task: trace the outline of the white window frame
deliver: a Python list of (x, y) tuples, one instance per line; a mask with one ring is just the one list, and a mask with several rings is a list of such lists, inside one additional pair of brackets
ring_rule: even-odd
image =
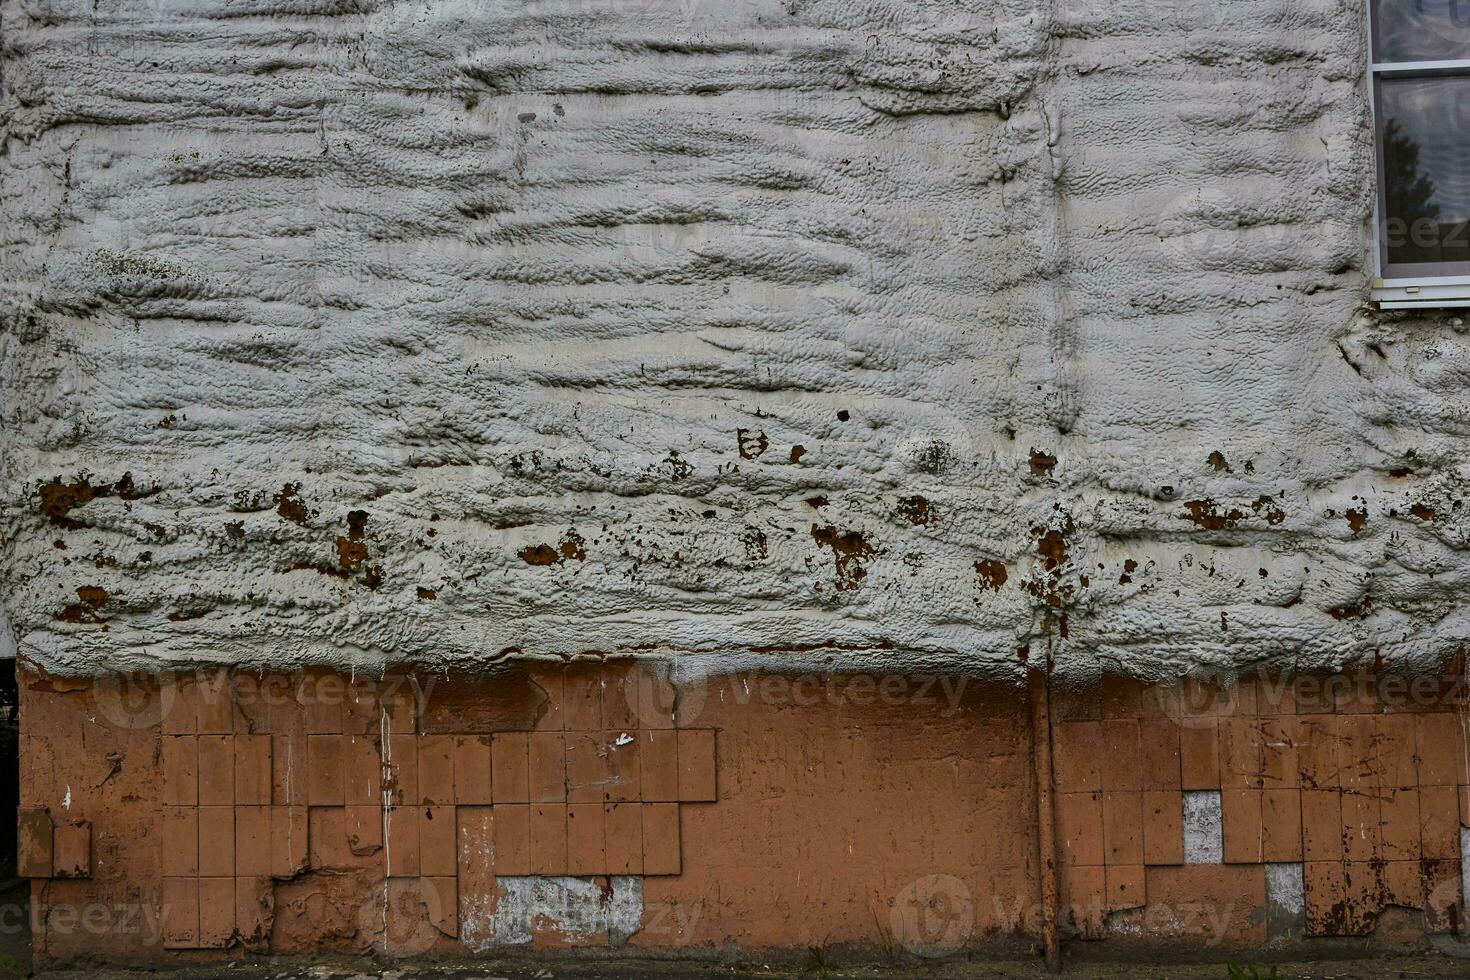
[[(1375, 204), (1373, 217), (1371, 298), (1375, 305), (1384, 309), (1451, 308), (1470, 307), (1470, 262), (1465, 263), (1467, 273), (1459, 275), (1427, 275), (1384, 277), (1386, 227), (1385, 223), (1386, 193), (1384, 182), (1382, 123), (1377, 108), (1380, 81), (1385, 78), (1428, 77), (1439, 75), (1463, 75), (1470, 78), (1470, 59), (1379, 63), (1375, 61), (1374, 0), (1365, 0), (1367, 26), (1368, 98), (1374, 129), (1374, 154)], [(1467, 151), (1470, 151), (1470, 134), (1467, 134)]]

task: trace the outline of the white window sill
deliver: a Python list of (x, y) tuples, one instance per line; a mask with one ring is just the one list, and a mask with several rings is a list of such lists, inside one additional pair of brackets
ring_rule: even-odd
[(1460, 308), (1470, 307), (1470, 278), (1462, 277), (1439, 279), (1413, 280), (1391, 280), (1377, 279), (1373, 281), (1370, 299), (1380, 309), (1405, 309)]

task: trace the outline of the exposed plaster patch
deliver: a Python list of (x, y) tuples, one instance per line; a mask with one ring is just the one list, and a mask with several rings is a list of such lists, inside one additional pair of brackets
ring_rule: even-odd
[(461, 904), (461, 939), (477, 953), (498, 946), (525, 945), (531, 943), (534, 935), (552, 932), (567, 940), (585, 940), (605, 934), (612, 945), (621, 945), (641, 927), (643, 908), (642, 876), (616, 876), (604, 879), (569, 877), (520, 876), (496, 878), (500, 894), (488, 916), (483, 904)]
[(1201, 791), (1188, 791), (1183, 794), (1183, 812), (1184, 856), (1186, 864), (1220, 864), (1223, 860), (1222, 794), (1217, 790)]
[(1306, 912), (1303, 864), (1299, 863), (1269, 863), (1265, 865), (1268, 937), (1273, 940), (1282, 939), (1300, 939), (1303, 934)]

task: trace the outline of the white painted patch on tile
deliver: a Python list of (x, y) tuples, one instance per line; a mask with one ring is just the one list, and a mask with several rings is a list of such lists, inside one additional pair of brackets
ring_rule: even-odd
[(1460, 831), (1461, 839), (1462, 869), (1462, 908), (1470, 907), (1470, 829), (1462, 826)]
[(1220, 791), (1210, 790), (1206, 791), (1188, 791), (1183, 794), (1184, 859), (1186, 864), (1220, 864), (1223, 860), (1222, 807)]
[(1298, 914), (1305, 912), (1304, 886), (1304, 872), (1302, 863), (1269, 863), (1265, 865), (1266, 877), (1266, 890), (1268, 906), (1286, 912)]
[(570, 939), (584, 939), (606, 933), (609, 945), (620, 945), (640, 929), (643, 911), (642, 877), (638, 876), (612, 876), (610, 894), (605, 895), (595, 879), (575, 877), (517, 876), (496, 879), (501, 893), (492, 912), (487, 903), (461, 903), (461, 938), (470, 948), (480, 952), (496, 946), (525, 945), (532, 941), (532, 922), (544, 923), (537, 928), (552, 928)]

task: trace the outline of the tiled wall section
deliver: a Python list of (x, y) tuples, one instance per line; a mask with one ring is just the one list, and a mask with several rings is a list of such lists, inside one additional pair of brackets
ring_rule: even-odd
[[(433, 893), (437, 927), (448, 937), (457, 934), (458, 880), (525, 875), (678, 875), (681, 865), (679, 805), (716, 800), (715, 731), (675, 726), (672, 690), (652, 676), (625, 669), (541, 671), (535, 684), (547, 697), (537, 708), (534, 730), (423, 733), (425, 696), (405, 681), (355, 683), (323, 673), (268, 680), (219, 672), (166, 674), (161, 680), (158, 765), (161, 824), (163, 946), (178, 949), (222, 948), (238, 939), (249, 947), (268, 940), (275, 882), (310, 871), (353, 870), (369, 859), (389, 879), (419, 879), (414, 887)], [(48, 808), (26, 807), (21, 822), (27, 875), (37, 878), (82, 877), (82, 871), (65, 872), (67, 853), (83, 843), (69, 824), (53, 828)]]
[[(328, 673), (265, 677), (241, 671), (134, 680), (24, 677), (22, 695), (22, 861), (42, 916), (35, 938), (42, 955), (155, 956), (157, 950), (367, 951), (399, 932), (413, 951), (485, 950), (504, 940), (488, 931), (508, 879), (518, 876), (641, 876), (638, 946), (802, 947), (834, 937), (847, 944), (900, 942), (915, 889), (942, 887), (951, 906), (972, 909), (956, 949), (1037, 933), (1035, 776), (1025, 689), (911, 677), (906, 698), (884, 700), (873, 677), (780, 680), (777, 675), (736, 675), (680, 692), (629, 663), (523, 667), (493, 680), (401, 676), (355, 681)], [(1324, 696), (1318, 678), (1159, 688), (1111, 677), (1081, 693), (1051, 689), (1056, 827), (1067, 936), (1246, 945), (1290, 937), (1381, 935), (1384, 921), (1408, 922), (1407, 938), (1460, 930), (1463, 826), (1470, 827), (1465, 711), (1459, 671), (1410, 697), (1385, 697), (1356, 683)], [(97, 932), (66, 925), (51, 910), (141, 907), (159, 930)], [(531, 937), (540, 946), (610, 944), (620, 939), (567, 921), (536, 926)], [(1190, 836), (1203, 797), (1223, 828), (1202, 852)], [(1177, 912), (1204, 909), (1224, 918), (1218, 935)], [(1282, 918), (1273, 886), (1297, 903)]]
[(1302, 863), (1305, 888), (1305, 933), (1314, 937), (1367, 934), (1387, 905), (1423, 911), (1427, 932), (1451, 932), (1461, 912), (1461, 825), (1470, 826), (1466, 747), (1458, 681), (1432, 681), (1430, 692), (1413, 698), (1402, 685), (1363, 678), (1335, 683), (1316, 677), (1293, 680), (1261, 678), (1223, 689), (1188, 681), (1177, 688), (1146, 687), (1125, 679), (1107, 678), (1097, 696), (1058, 698), (1053, 743), (1064, 901), (1081, 911), (1081, 930), (1101, 935), (1105, 913), (1148, 906), (1163, 869), (1185, 865), (1182, 800), (1187, 791), (1219, 791), (1224, 866)]

